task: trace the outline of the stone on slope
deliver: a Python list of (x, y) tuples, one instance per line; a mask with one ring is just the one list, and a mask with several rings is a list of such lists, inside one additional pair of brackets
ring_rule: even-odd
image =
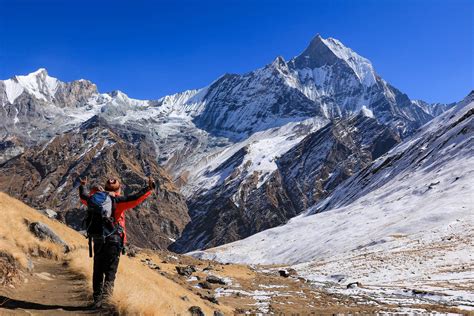
[(30, 231), (38, 238), (42, 240), (48, 240), (52, 242), (63, 246), (66, 252), (69, 251), (69, 247), (66, 242), (57, 235), (50, 227), (43, 223), (39, 222), (33, 222), (28, 225)]

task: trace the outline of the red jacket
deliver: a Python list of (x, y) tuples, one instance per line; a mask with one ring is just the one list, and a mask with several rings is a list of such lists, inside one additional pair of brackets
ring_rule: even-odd
[[(112, 211), (114, 215), (116, 222), (120, 224), (123, 229), (124, 234), (123, 238), (125, 244), (126, 240), (125, 212), (125, 211), (133, 208), (137, 206), (143, 202), (146, 198), (150, 196), (153, 190), (147, 187), (136, 193), (126, 196), (110, 196), (112, 200)], [(89, 197), (98, 191), (96, 190), (92, 189), (88, 195), (83, 185), (79, 186), (79, 193), (81, 202), (87, 206)]]

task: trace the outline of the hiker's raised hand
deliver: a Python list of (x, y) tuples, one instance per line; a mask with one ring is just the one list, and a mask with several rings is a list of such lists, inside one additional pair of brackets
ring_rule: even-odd
[(156, 186), (155, 182), (151, 176), (149, 177), (148, 178), (148, 187), (151, 191), (152, 190), (156, 188)]
[(82, 185), (86, 185), (87, 183), (87, 176), (83, 178), (79, 178), (81, 186)]

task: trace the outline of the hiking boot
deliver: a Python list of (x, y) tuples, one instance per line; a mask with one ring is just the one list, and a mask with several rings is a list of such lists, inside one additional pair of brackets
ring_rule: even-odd
[(104, 302), (103, 295), (98, 295), (93, 297), (94, 302), (92, 304), (92, 308), (97, 309), (103, 308), (102, 307)]
[(103, 300), (101, 299), (97, 300), (95, 300), (93, 304), (93, 308), (96, 309), (101, 309), (103, 305)]

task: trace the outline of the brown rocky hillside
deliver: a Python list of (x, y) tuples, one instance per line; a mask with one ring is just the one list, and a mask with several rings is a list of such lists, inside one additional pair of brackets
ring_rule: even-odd
[(0, 190), (20, 199), (32, 206), (42, 209), (48, 208), (57, 212), (60, 219), (76, 229), (80, 229), (84, 214), (84, 207), (81, 207), (78, 195), (78, 178), (86, 176), (90, 179), (92, 185), (96, 184), (101, 185), (110, 177), (119, 178), (123, 184), (125, 194), (141, 189), (145, 183), (146, 176), (150, 175), (158, 182), (159, 186), (155, 193), (140, 206), (133, 210), (127, 212), (127, 227), (130, 243), (142, 247), (165, 249), (172, 241), (178, 237), (189, 219), (185, 200), (172, 183), (167, 173), (157, 165), (155, 153), (147, 144), (143, 137), (126, 141), (110, 128), (105, 121), (94, 117), (77, 128), (62, 135), (58, 135), (45, 144), (30, 148), (20, 155), (0, 165)]

